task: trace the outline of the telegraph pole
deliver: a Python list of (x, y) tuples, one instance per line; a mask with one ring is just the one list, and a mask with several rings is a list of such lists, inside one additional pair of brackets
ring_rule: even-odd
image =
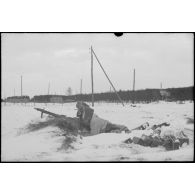
[(50, 83), (49, 81), (48, 88), (48, 96), (50, 92)]
[(94, 107), (94, 88), (93, 75), (93, 50), (91, 45), (91, 80), (92, 94), (92, 107)]
[(22, 95), (22, 75), (21, 77), (21, 97)]
[(134, 68), (133, 77), (133, 103), (134, 105), (135, 97), (135, 70)]
[(6, 95), (4, 95), (4, 105), (6, 105), (6, 100), (7, 102), (6, 98)]
[(135, 91), (135, 70), (134, 68), (133, 81), (133, 91)]
[(116, 90), (114, 86), (108, 76), (100, 62), (93, 49), (92, 48), (91, 46), (91, 50), (95, 57), (100, 66), (106, 77), (112, 87), (118, 98), (122, 105), (124, 106), (124, 104), (122, 100)]
[(82, 78), (80, 81), (80, 94), (82, 94)]

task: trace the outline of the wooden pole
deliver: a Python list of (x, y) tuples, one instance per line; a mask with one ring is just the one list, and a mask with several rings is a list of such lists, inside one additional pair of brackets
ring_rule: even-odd
[(135, 97), (135, 70), (134, 68), (133, 77), (133, 103), (134, 105)]
[(48, 96), (50, 92), (50, 83), (49, 81), (48, 88)]
[[(14, 87), (14, 92), (13, 96), (15, 97), (15, 89)], [(15, 104), (15, 100), (13, 103)]]
[(6, 95), (4, 95), (4, 105), (6, 105)]
[(82, 78), (80, 81), (80, 94), (82, 94)]
[(93, 50), (91, 45), (91, 80), (92, 94), (92, 107), (94, 107), (94, 88), (93, 75)]
[(135, 69), (134, 69), (133, 82), (133, 91), (135, 91)]
[(22, 75), (21, 77), (21, 97), (22, 95)]
[(122, 100), (116, 90), (114, 86), (106, 73), (104, 69), (96, 55), (93, 49), (92, 50), (92, 46), (91, 48), (92, 52), (94, 55), (101, 68), (103, 71), (109, 82), (117, 96), (122, 105), (124, 106), (124, 104)]

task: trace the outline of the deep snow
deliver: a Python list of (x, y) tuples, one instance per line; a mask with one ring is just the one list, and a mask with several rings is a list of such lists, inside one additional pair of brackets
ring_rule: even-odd
[[(25, 127), (31, 122), (36, 122), (46, 120), (46, 114), (41, 120), (40, 113), (33, 109), (35, 104), (20, 104), (2, 103), (1, 106), (2, 117), (1, 130), (1, 160), (4, 161), (184, 161), (182, 160), (189, 161), (193, 160), (194, 136), (194, 123), (187, 123), (189, 117), (194, 119), (193, 112), (193, 103), (187, 102), (184, 104), (178, 104), (175, 102), (158, 102), (160, 103), (141, 104), (137, 104), (136, 107), (132, 107), (128, 103), (123, 108), (120, 104), (108, 103), (96, 103), (94, 108), (97, 115), (114, 123), (126, 125), (130, 130), (148, 121), (150, 125), (157, 124), (164, 122), (168, 122), (172, 125), (162, 128), (162, 133), (167, 130), (177, 131), (182, 130), (190, 137), (190, 145), (185, 145), (177, 151), (167, 151), (162, 147), (153, 148), (140, 146), (135, 144), (126, 144), (122, 142), (129, 137), (140, 136), (143, 134), (150, 134), (152, 130), (134, 131), (130, 134), (123, 133), (119, 134), (112, 133), (102, 134), (80, 138), (79, 136), (73, 145), (74, 149), (60, 149), (64, 140), (64, 136), (59, 136), (60, 130), (56, 127), (49, 127), (33, 132), (26, 132)], [(75, 103), (62, 104), (37, 104), (36, 102), (35, 107), (44, 108), (52, 112), (59, 114), (63, 114), (71, 117), (76, 116)]]

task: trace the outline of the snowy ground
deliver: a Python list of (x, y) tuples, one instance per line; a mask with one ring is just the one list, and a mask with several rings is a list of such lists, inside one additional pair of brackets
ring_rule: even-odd
[[(194, 157), (194, 123), (189, 124), (187, 118), (191, 118), (194, 119), (193, 110), (193, 103), (187, 102), (184, 104), (178, 104), (175, 102), (159, 102), (161, 103), (139, 104), (135, 107), (131, 107), (130, 104), (126, 104), (124, 108), (120, 104), (108, 103), (96, 103), (95, 108), (95, 113), (101, 117), (111, 121), (113, 123), (126, 125), (130, 130), (148, 121), (150, 125), (164, 122), (168, 122), (172, 125), (163, 129), (163, 131), (170, 130), (177, 131), (182, 130), (190, 137), (190, 144), (184, 146), (178, 150), (174, 151), (167, 151), (162, 147), (153, 148), (140, 146), (135, 144), (126, 144), (122, 142), (129, 137), (140, 136), (143, 134), (150, 134), (151, 130), (139, 131), (134, 131), (130, 134), (119, 134), (111, 133), (85, 137), (82, 139), (79, 138), (73, 145), (75, 149), (64, 150), (60, 149), (64, 140), (64, 137), (58, 135), (59, 130), (55, 127), (48, 127), (35, 132), (25, 133), (25, 126), (33, 121), (39, 121), (46, 120), (46, 116), (41, 119), (40, 117), (40, 113), (33, 109), (35, 104), (28, 104), (24, 105), (18, 104), (1, 104), (2, 119), (1, 128), (1, 160), (4, 161), (185, 161), (192, 161)], [(35, 107), (44, 108), (52, 112), (74, 117), (76, 113), (75, 107), (75, 103), (63, 104), (36, 104)]]

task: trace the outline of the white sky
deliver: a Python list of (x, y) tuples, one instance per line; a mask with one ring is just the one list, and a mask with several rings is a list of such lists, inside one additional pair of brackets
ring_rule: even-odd
[[(77, 34), (49, 33), (33, 34), (27, 33), (11, 34), (2, 34), (2, 54), (2, 97), (13, 96), (15, 91), (15, 95), (20, 95), (20, 76), (23, 75), (23, 95), (28, 95), (30, 96), (47, 94), (48, 88), (48, 84), (50, 81), (50, 94), (65, 94), (68, 87), (71, 87), (75, 93), (80, 91), (80, 79), (83, 78), (83, 93), (87, 93), (91, 92), (90, 47), (92, 45), (96, 54), (117, 90), (121, 89), (126, 90), (132, 89), (133, 81), (133, 69), (136, 68), (136, 89), (155, 88), (159, 88), (162, 81), (163, 88), (193, 86), (194, 81), (193, 68), (193, 34), (178, 33), (174, 34), (173, 33), (165, 34), (158, 33), (148, 34), (141, 33), (137, 34), (127, 33), (120, 37), (115, 37), (112, 33), (106, 34), (102, 33), (98, 34), (87, 34), (82, 33)], [(110, 90), (110, 86), (98, 64), (94, 58), (94, 88), (95, 92), (102, 92)]]

